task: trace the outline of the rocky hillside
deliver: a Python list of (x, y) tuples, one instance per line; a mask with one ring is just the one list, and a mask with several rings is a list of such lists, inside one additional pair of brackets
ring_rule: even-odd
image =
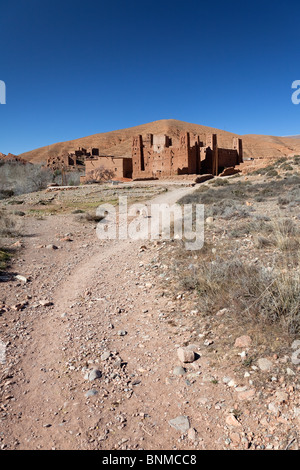
[[(202, 135), (204, 140), (205, 134), (218, 133), (219, 146), (232, 147), (232, 138), (238, 135), (210, 127), (173, 120), (162, 120), (126, 129), (118, 130), (106, 133), (102, 133), (65, 142), (58, 143), (50, 145), (22, 154), (21, 157), (35, 163), (45, 162), (49, 156), (54, 155), (73, 150), (79, 147), (98, 147), (103, 154), (109, 154), (117, 156), (131, 156), (131, 151), (132, 139), (134, 135), (150, 133), (157, 134), (167, 134), (176, 141), (181, 131), (188, 131), (193, 134), (197, 134)], [(245, 156), (249, 157), (262, 158), (287, 156), (300, 153), (300, 141), (299, 137), (283, 137), (252, 135), (241, 136), (244, 141)]]

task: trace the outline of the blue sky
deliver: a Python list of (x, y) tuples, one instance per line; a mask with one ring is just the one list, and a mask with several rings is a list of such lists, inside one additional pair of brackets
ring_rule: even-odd
[(161, 119), (176, 119), (210, 126), (242, 134), (250, 133), (280, 135), (300, 134), (300, 106), (292, 105), (292, 81), (300, 80), (299, 1), (252, 1), (247, 3), (234, 0), (209, 2), (199, 1), (135, 1), (22, 0), (0, 1), (1, 60), (0, 65), (0, 80), (5, 81), (7, 88), (7, 105), (0, 105), (0, 152), (17, 154), (52, 143), (133, 126)]

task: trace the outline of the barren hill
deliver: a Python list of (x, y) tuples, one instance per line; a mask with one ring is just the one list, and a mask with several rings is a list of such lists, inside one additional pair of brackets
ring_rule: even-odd
[[(167, 134), (176, 141), (181, 131), (188, 131), (192, 134), (200, 134), (205, 141), (205, 134), (217, 133), (219, 145), (225, 147), (232, 147), (232, 138), (239, 135), (214, 128), (185, 122), (176, 120), (161, 120), (150, 123), (130, 128), (104, 133), (97, 134), (65, 142), (57, 143), (21, 154), (21, 157), (35, 163), (41, 163), (46, 161), (49, 156), (57, 155), (66, 152), (71, 151), (79, 147), (95, 147), (99, 148), (101, 153), (111, 155), (129, 157), (131, 154), (132, 139), (134, 135), (150, 133), (157, 134)], [(279, 157), (293, 154), (300, 153), (300, 141), (299, 137), (282, 137), (255, 135), (245, 135), (243, 137), (245, 156), (258, 158), (265, 157)]]
[(17, 162), (25, 164), (29, 164), (29, 163), (28, 159), (24, 159), (15, 155), (14, 155), (10, 153), (7, 155), (0, 153), (0, 162)]

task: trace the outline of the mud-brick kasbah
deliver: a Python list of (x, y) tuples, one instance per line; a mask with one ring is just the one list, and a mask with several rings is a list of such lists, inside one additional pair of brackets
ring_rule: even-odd
[(182, 132), (175, 142), (169, 136), (148, 134), (135, 136), (132, 142), (132, 157), (119, 157), (101, 154), (99, 148), (81, 149), (59, 156), (49, 158), (47, 164), (50, 168), (58, 170), (62, 168), (66, 170), (79, 169), (85, 170), (85, 175), (81, 177), (81, 182), (85, 182), (98, 169), (107, 170), (113, 175), (112, 179), (131, 179), (136, 180), (170, 178), (182, 175), (223, 175), (236, 171), (235, 167), (243, 162), (243, 149), (242, 140), (238, 138), (233, 138), (233, 147), (229, 149), (219, 148), (216, 134), (208, 135), (203, 142), (198, 134), (192, 136), (187, 132)]

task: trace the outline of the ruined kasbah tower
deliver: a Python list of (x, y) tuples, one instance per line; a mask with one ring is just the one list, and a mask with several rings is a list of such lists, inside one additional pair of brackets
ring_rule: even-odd
[(216, 134), (211, 135), (206, 138), (206, 145), (201, 141), (199, 136), (194, 136), (192, 143), (189, 132), (185, 132), (180, 134), (178, 146), (173, 146), (172, 139), (166, 135), (159, 135), (147, 134), (145, 138), (140, 135), (133, 138), (132, 153), (133, 175), (133, 179), (138, 179), (165, 178), (180, 175), (209, 174), (218, 175), (228, 168), (233, 168), (243, 162), (243, 153), (242, 140), (237, 138), (233, 139), (233, 149), (224, 149), (218, 147)]

